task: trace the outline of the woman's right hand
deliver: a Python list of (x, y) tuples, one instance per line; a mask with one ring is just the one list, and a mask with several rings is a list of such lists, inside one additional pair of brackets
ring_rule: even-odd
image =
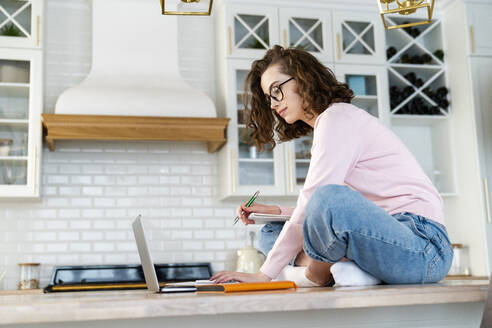
[(281, 210), (280, 210), (279, 206), (273, 205), (266, 205), (258, 203), (253, 202), (249, 207), (245, 207), (247, 202), (242, 203), (237, 209), (237, 214), (245, 225), (256, 223), (252, 220), (248, 219), (249, 215), (252, 213), (275, 214), (281, 214)]

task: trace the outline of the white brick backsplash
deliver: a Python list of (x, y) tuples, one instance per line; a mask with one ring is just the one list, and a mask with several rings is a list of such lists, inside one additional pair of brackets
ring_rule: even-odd
[(91, 227), (91, 221), (89, 220), (71, 220), (70, 223), (70, 229), (85, 230), (90, 229)]
[(82, 195), (87, 196), (99, 196), (103, 195), (103, 188), (101, 187), (82, 187)]
[(46, 222), (46, 228), (50, 230), (55, 230), (66, 229), (68, 226), (68, 221), (56, 220), (51, 220)]
[(209, 241), (205, 242), (205, 249), (208, 250), (220, 250), (225, 248), (225, 243), (222, 241)]
[(91, 231), (93, 232), (82, 232), (82, 240), (86, 241), (91, 240), (95, 241), (102, 240), (103, 240), (103, 233), (101, 232)]
[(177, 230), (173, 230), (172, 233), (172, 239), (176, 240), (177, 239), (192, 239), (192, 232), (190, 231), (184, 231), (186, 230), (181, 231)]
[(81, 193), (81, 188), (77, 187), (60, 186), (58, 189), (59, 190), (59, 194), (65, 196), (79, 196)]
[(184, 243), (183, 241), (182, 248), (184, 250), (202, 250), (203, 248), (203, 242), (195, 241), (185, 241)]
[(236, 236), (233, 230), (218, 230), (216, 233), (216, 238), (219, 239), (234, 239)]
[(114, 207), (116, 203), (115, 199), (113, 198), (95, 198), (94, 201), (94, 206), (97, 207)]
[(58, 239), (61, 241), (76, 241), (80, 239), (80, 235), (79, 232), (72, 232), (69, 231), (65, 232), (59, 232), (58, 235)]
[(62, 174), (80, 174), (81, 172), (81, 167), (77, 165), (62, 165), (61, 167), (60, 165), (59, 173)]
[(89, 252), (91, 249), (91, 243), (70, 243), (69, 249), (70, 251), (79, 253), (80, 252)]
[[(217, 189), (221, 177), (217, 169), (217, 153), (207, 153), (207, 146), (205, 142), (115, 141), (59, 141), (53, 153), (44, 145), (41, 167), (42, 179), (40, 202), (4, 202), (0, 210), (1, 225), (0, 230), (0, 265), (5, 265), (9, 276), (0, 283), (0, 289), (16, 289), (17, 263), (24, 261), (41, 261), (41, 286), (48, 284), (53, 265), (114, 264), (139, 263), (131, 223), (139, 213), (146, 219), (151, 219), (157, 230), (152, 232), (159, 254), (159, 262), (211, 261), (215, 270), (235, 267), (236, 250), (246, 244), (246, 230), (241, 226), (232, 226), (236, 202), (224, 203), (217, 198)], [(56, 101), (61, 92), (83, 80), (91, 69), (92, 41), (91, 5), (85, 0), (46, 0), (44, 64), (44, 111), (53, 114)], [(209, 32), (195, 37), (190, 33), (179, 41), (180, 53), (180, 68), (186, 81), (215, 100), (215, 52), (213, 48), (200, 46), (200, 42), (213, 45), (214, 20), (204, 20), (203, 24)]]
[(49, 184), (55, 184), (53, 185), (60, 184), (67, 184), (69, 181), (68, 176), (52, 175), (48, 175), (50, 176), (46, 176), (46, 183)]
[(203, 220), (197, 219), (192, 219), (186, 218), (188, 219), (183, 219), (182, 224), (183, 224), (183, 228), (190, 228), (188, 229), (197, 228), (201, 228), (203, 225)]
[(52, 207), (67, 207), (69, 202), (70, 201), (66, 198), (45, 198), (47, 206)]
[(46, 252), (51, 253), (56, 252), (54, 253), (62, 252), (66, 252), (68, 249), (68, 244), (64, 243), (49, 243), (45, 245), (46, 247)]
[(92, 198), (71, 198), (70, 200), (70, 204), (73, 206), (78, 207), (87, 207), (92, 206)]
[(109, 232), (105, 232), (104, 239), (107, 240), (125, 240), (127, 235), (127, 233), (119, 231), (113, 231)]
[(80, 210), (76, 209), (61, 209), (59, 210), (58, 211), (58, 217), (61, 218), (65, 219), (78, 218), (80, 217)]
[(84, 175), (85, 176), (71, 176), (70, 179), (70, 184), (73, 185), (88, 185), (92, 184), (92, 178), (93, 177)]
[(172, 209), (171, 214), (175, 217), (180, 217), (191, 216), (192, 212), (192, 210), (188, 208), (174, 208), (176, 209)]
[(213, 239), (214, 237), (214, 231), (212, 230), (199, 230), (193, 232), (194, 239)]
[(103, 243), (97, 242), (93, 244), (93, 250), (97, 252), (107, 252), (114, 251), (115, 247), (116, 246), (112, 243)]

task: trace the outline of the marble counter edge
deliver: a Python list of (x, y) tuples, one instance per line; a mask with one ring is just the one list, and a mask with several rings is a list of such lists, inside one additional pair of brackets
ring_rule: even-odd
[[(481, 283), (472, 282), (453, 284), (394, 286), (376, 286), (360, 288), (307, 288), (294, 291), (259, 292), (235, 294), (154, 294), (145, 290), (131, 291), (91, 292), (69, 293), (4, 295), (0, 297), (0, 312), (1, 324), (30, 323), (122, 319), (130, 319), (173, 316), (208, 315), (261, 312), (272, 312), (377, 307), (453, 303), (482, 302), (487, 298), (488, 280)], [(256, 304), (262, 304), (261, 308)]]

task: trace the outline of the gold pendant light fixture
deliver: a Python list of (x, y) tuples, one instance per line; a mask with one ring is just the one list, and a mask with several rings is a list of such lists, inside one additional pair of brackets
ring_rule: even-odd
[(163, 15), (183, 15), (206, 16), (210, 16), (212, 8), (213, 0), (160, 0)]
[[(376, 0), (379, 6), (380, 12), (384, 25), (387, 30), (427, 24), (431, 23), (435, 0), (406, 0), (402, 1), (396, 0)], [(386, 21), (385, 15), (391, 14), (410, 15), (417, 12), (426, 11), (427, 18), (425, 19), (408, 23), (396, 25), (388, 25)]]

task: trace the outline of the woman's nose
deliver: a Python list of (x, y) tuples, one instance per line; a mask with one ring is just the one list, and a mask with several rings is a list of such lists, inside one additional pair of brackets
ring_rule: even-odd
[(276, 109), (278, 106), (280, 102), (272, 98), (271, 99), (271, 103), (270, 105), (271, 109)]

